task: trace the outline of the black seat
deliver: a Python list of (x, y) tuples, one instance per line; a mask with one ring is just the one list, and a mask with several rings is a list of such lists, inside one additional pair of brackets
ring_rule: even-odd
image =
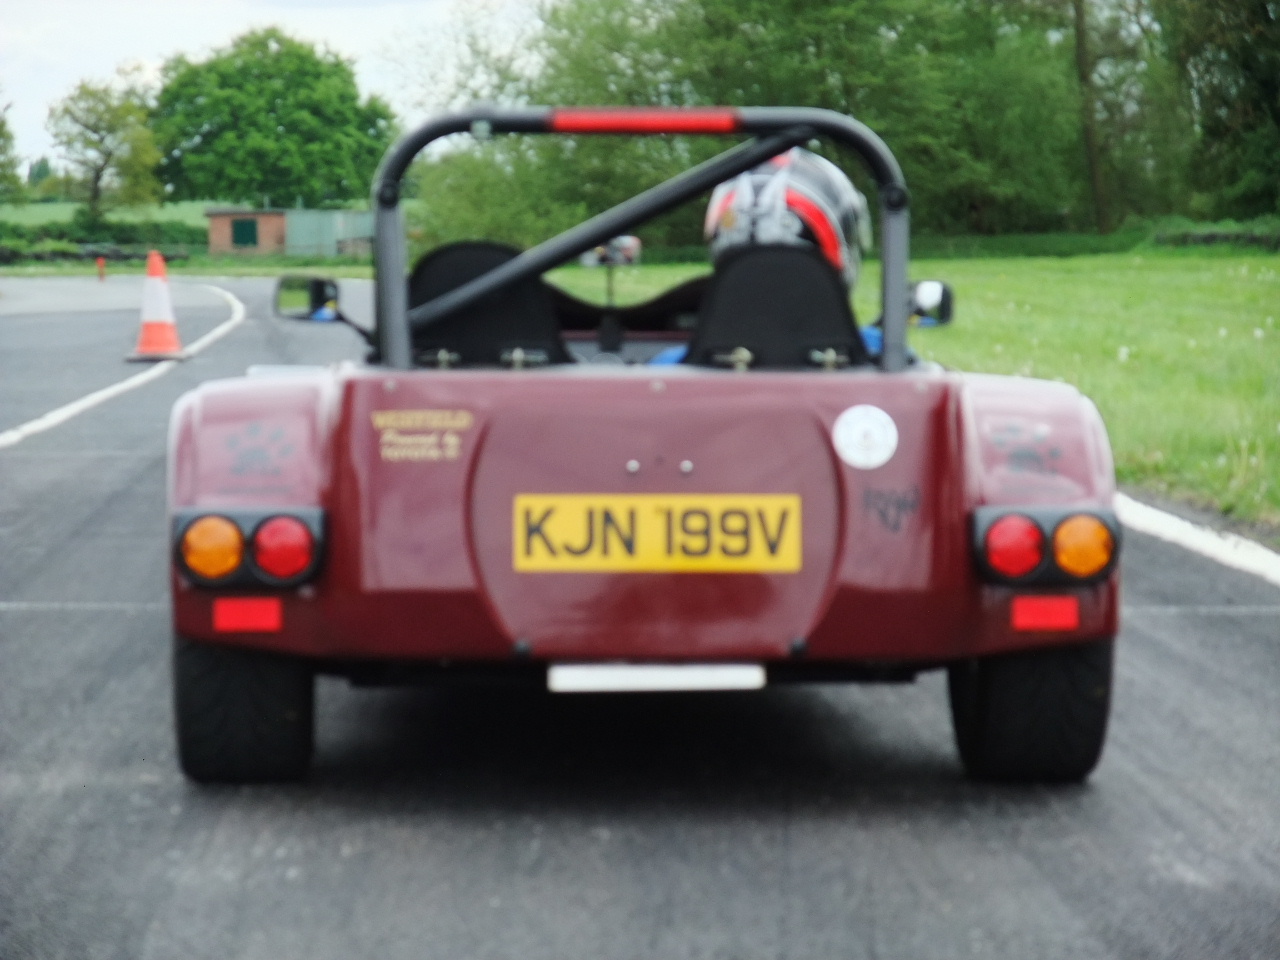
[[(412, 333), (415, 360), (421, 365), (447, 367), (505, 366), (516, 367), (572, 362), (572, 357), (563, 342), (551, 297), (539, 278), (533, 277), (510, 286)], [(477, 241), (448, 244), (428, 253), (417, 262), (410, 276), (408, 297), (410, 308), (424, 304), (516, 257), (520, 251), (501, 244)]]
[(699, 317), (684, 363), (745, 368), (837, 368), (870, 362), (854, 319), (846, 287), (834, 268), (815, 250), (799, 246), (769, 245), (744, 248), (722, 257), (703, 298)]

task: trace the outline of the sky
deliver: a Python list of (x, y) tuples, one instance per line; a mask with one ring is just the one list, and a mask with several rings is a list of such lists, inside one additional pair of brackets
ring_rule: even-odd
[[(464, 0), (0, 0), (0, 107), (11, 103), (7, 118), (15, 136), (17, 154), (27, 163), (45, 154), (57, 164), (58, 154), (44, 125), (51, 105), (66, 96), (83, 79), (107, 81), (123, 63), (138, 63), (154, 78), (165, 60), (178, 53), (199, 61), (251, 29), (276, 25), (295, 38), (327, 48), (352, 61), (362, 95), (378, 94), (388, 101), (407, 126), (425, 117), (423, 79), (416, 66), (438, 54), (451, 28), (459, 23), (464, 9), (476, 9), (477, 3)], [(529, 19), (535, 0), (484, 0), (499, 22), (515, 27)]]

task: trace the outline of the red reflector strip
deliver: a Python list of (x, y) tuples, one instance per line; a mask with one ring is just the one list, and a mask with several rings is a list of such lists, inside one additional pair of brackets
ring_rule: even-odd
[(215, 632), (279, 632), (283, 626), (283, 607), (281, 597), (221, 597), (213, 600), (213, 627)]
[(1080, 623), (1079, 599), (1074, 596), (1023, 596), (1013, 597), (1010, 622), (1014, 630), (1025, 631), (1066, 631), (1079, 629)]
[(550, 131), (565, 133), (634, 133), (638, 134), (661, 133), (727, 133), (740, 129), (740, 117), (735, 109), (663, 109), (625, 108), (621, 109), (566, 109), (551, 111)]

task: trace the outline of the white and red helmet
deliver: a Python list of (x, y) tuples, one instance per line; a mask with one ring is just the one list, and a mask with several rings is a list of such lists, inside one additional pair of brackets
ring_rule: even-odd
[(703, 232), (714, 258), (739, 247), (752, 244), (790, 244), (815, 246), (843, 277), (850, 289), (856, 284), (862, 253), (872, 246), (868, 202), (839, 168), (824, 158), (801, 148), (793, 148), (760, 166), (716, 187), (709, 203)]

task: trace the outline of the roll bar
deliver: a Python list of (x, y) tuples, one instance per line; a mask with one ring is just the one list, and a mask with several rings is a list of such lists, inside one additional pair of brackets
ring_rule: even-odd
[[(909, 252), (909, 197), (900, 167), (886, 144), (866, 125), (835, 111), (813, 108), (764, 107), (732, 108), (533, 107), (504, 109), (477, 107), (435, 118), (401, 139), (384, 157), (373, 183), (377, 342), (383, 363), (398, 370), (412, 367), (412, 332), (471, 304), (505, 286), (541, 274), (771, 158), (814, 137), (824, 137), (856, 151), (877, 183), (881, 212), (883, 349), (880, 366), (889, 372), (904, 369), (907, 358), (905, 337), (910, 312), (907, 267)], [(414, 157), (432, 141), (463, 131), (484, 139), (494, 133), (648, 135), (666, 134), (751, 135), (751, 139), (544, 242), (471, 281), (409, 311), (407, 300), (407, 268), (399, 184)]]

